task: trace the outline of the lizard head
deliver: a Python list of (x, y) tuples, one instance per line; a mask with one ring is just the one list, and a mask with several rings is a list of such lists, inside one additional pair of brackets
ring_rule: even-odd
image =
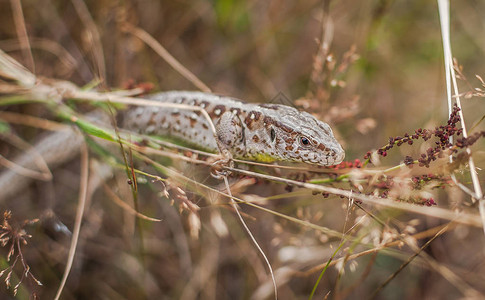
[[(267, 151), (259, 149), (261, 157), (267, 156), (266, 161), (276, 160), (301, 162), (323, 166), (327, 166), (339, 164), (345, 158), (345, 153), (341, 146), (335, 138), (331, 129), (327, 123), (318, 120), (310, 114), (305, 112), (301, 112), (294, 108), (286, 106), (274, 104), (270, 106), (264, 105), (268, 112), (268, 117), (264, 117), (264, 126), (266, 133), (265, 139), (270, 145)], [(256, 160), (263, 160), (262, 157)]]

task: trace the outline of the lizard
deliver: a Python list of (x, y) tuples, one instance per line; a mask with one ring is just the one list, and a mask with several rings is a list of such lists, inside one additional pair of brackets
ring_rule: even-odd
[(216, 130), (216, 138), (214, 138), (206, 117), (199, 111), (183, 110), (185, 109), (142, 106), (130, 109), (122, 115), (122, 126), (143, 134), (159, 136), (169, 136), (180, 139), (199, 148), (212, 152), (223, 150), (229, 151), (231, 157), (262, 162), (284, 161), (301, 162), (323, 166), (338, 165), (344, 158), (345, 152), (334, 136), (332, 130), (328, 124), (317, 119), (308, 113), (289, 106), (277, 104), (250, 104), (233, 98), (200, 92), (176, 91), (169, 91), (150, 95), (146, 98), (157, 101), (200, 107), (207, 112)]
[[(149, 100), (199, 107), (207, 112), (216, 132), (215, 138), (208, 119), (199, 111), (169, 107), (151, 106), (133, 106), (120, 113), (120, 121), (119, 126), (142, 134), (174, 137), (201, 149), (216, 153), (223, 150), (231, 157), (262, 162), (285, 161), (300, 162), (323, 166), (337, 165), (344, 159), (345, 153), (341, 146), (335, 138), (329, 125), (317, 119), (310, 114), (285, 105), (273, 104), (251, 104), (232, 98), (208, 93), (184, 91), (168, 91), (145, 96)], [(83, 140), (82, 136), (71, 128), (49, 135), (33, 146), (51, 168), (76, 155)], [(11, 170), (0, 173), (0, 200), (13, 195), (29, 183), (30, 179)], [(26, 152), (13, 160), (18, 164), (26, 168), (37, 169), (32, 153)]]

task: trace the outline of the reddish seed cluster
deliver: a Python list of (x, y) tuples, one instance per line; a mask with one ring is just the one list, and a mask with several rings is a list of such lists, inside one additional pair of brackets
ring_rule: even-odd
[(144, 139), (140, 141), (134, 141), (133, 144), (140, 147), (144, 147), (148, 146), (149, 142), (147, 139)]
[(434, 199), (435, 198), (417, 198), (419, 199), (413, 198), (409, 198), (411, 199), (403, 200), (397, 199), (397, 201), (401, 202), (406, 202), (419, 205), (432, 206), (437, 205), (437, 204)]
[[(396, 146), (398, 147), (404, 144), (412, 145), (415, 140), (423, 139), (425, 141), (436, 138), (435, 146), (430, 147), (415, 160), (410, 156), (404, 157), (404, 164), (411, 167), (417, 162), (421, 167), (429, 167), (431, 162), (445, 155), (445, 150), (451, 151), (450, 154), (458, 152), (458, 149), (467, 147), (472, 145), (480, 138), (485, 137), (485, 131), (478, 132), (466, 138), (456, 138), (454, 144), (450, 143), (450, 138), (462, 135), (462, 129), (457, 128), (460, 118), (459, 113), (460, 109), (455, 105), (448, 121), (446, 125), (439, 126), (432, 130), (419, 128), (411, 135), (406, 133), (402, 136), (392, 137), (389, 138), (389, 144), (377, 150), (377, 153), (382, 156), (387, 156), (388, 151)], [(416, 190), (422, 189), (424, 185), (428, 185), (430, 181), (434, 180), (433, 188), (443, 188), (450, 183), (450, 179), (439, 175), (427, 174), (413, 177), (412, 178), (413, 185), (411, 189)], [(374, 191), (365, 194), (373, 196), (376, 191), (380, 198), (388, 198), (394, 184), (392, 176), (379, 178), (367, 187)], [(398, 201), (403, 201), (420, 205), (433, 206), (437, 204), (433, 198), (422, 198), (418, 196), (405, 199), (395, 199)], [(327, 167), (335, 170), (364, 167), (364, 163), (357, 159), (353, 161), (346, 161), (334, 166)], [(338, 176), (338, 172), (328, 174), (330, 179), (336, 179)], [(369, 160), (372, 154), (371, 152), (367, 152), (364, 158)], [(461, 154), (467, 154), (460, 152), (455, 159), (456, 163), (459, 159)], [(329, 193), (321, 193), (325, 198), (329, 197)], [(292, 187), (287, 185), (287, 191), (291, 191)], [(299, 180), (306, 181), (305, 175)], [(312, 194), (316, 195), (317, 191)], [(357, 193), (361, 193), (353, 189)], [(345, 198), (343, 195), (339, 197)]]
[(420, 167), (426, 167), (428, 168), (431, 162), (436, 160), (438, 157), (442, 157), (442, 151), (440, 147), (433, 148), (431, 147), (427, 149), (426, 153), (422, 153), (421, 155), (422, 156), (418, 158), (418, 162)]
[(380, 181), (375, 183), (374, 186), (375, 187), (379, 189), (391, 189), (394, 184), (394, 182), (391, 177), (389, 177), (384, 181)]
[(404, 160), (404, 164), (411, 167), (413, 165), (414, 161), (412, 157), (410, 156), (406, 156)]
[(444, 187), (444, 184), (448, 184), (447, 179), (443, 178), (442, 176), (431, 174), (423, 174), (425, 175), (416, 176), (412, 177), (413, 187), (413, 189), (421, 189), (422, 185), (424, 185), (430, 181), (432, 180), (436, 180), (443, 184), (442, 187)]
[[(457, 135), (458, 136), (462, 134), (462, 129), (456, 127), (460, 120), (459, 112), (460, 108), (456, 105), (455, 105), (448, 121), (446, 125), (442, 125), (432, 130), (419, 128), (411, 135), (405, 132), (404, 136), (390, 137), (388, 145), (378, 149), (377, 153), (383, 157), (387, 156), (387, 152), (395, 146), (400, 146), (404, 144), (412, 145), (414, 141), (421, 138), (426, 142), (434, 136), (439, 140), (436, 142), (436, 146), (430, 148), (417, 159), (419, 165), (423, 167), (429, 167), (430, 163), (443, 155), (442, 151), (451, 148), (453, 146), (450, 142), (450, 137)], [(481, 132), (467, 138), (457, 139), (456, 146), (459, 148), (467, 147), (476, 142), (480, 137), (485, 136), (485, 132)], [(414, 163), (414, 159), (410, 156), (406, 156), (404, 160), (404, 164), (411, 167)], [(368, 151), (364, 157), (366, 159), (370, 159), (372, 153)]]
[(459, 129), (455, 126), (460, 122), (460, 117), (458, 113), (460, 110), (456, 104), (455, 105), (446, 126), (442, 126), (436, 127), (433, 133), (440, 140), (436, 142), (437, 147), (441, 147), (441, 150), (445, 150), (446, 148), (450, 148), (452, 145), (449, 140), (450, 137), (456, 135), (461, 135), (463, 129)]
[(142, 94), (145, 94), (149, 92), (154, 89), (154, 84), (149, 82), (145, 82), (137, 83), (132, 79), (128, 79), (123, 85), (123, 89), (140, 89), (142, 90)]
[(432, 198), (428, 198), (430, 199), (424, 199), (424, 200), (423, 204), (427, 206), (433, 206), (438, 204), (434, 201), (434, 199)]
[(433, 174), (423, 174), (425, 175), (415, 176), (412, 179), (413, 183), (426, 182), (433, 180), (433, 179), (437, 179), (437, 176)]
[[(385, 146), (379, 149), (378, 149), (377, 153), (382, 156), (385, 157), (387, 156), (387, 151), (391, 149), (395, 146), (400, 146), (404, 144), (412, 145), (414, 143), (413, 140), (418, 140), (416, 139), (422, 138), (426, 141), (431, 138), (432, 134), (429, 130), (423, 129), (419, 128), (421, 129), (416, 130), (414, 135), (410, 135), (406, 132), (403, 137), (399, 136), (395, 137), (391, 137), (390, 136), (388, 145)], [(365, 156), (363, 157), (366, 159), (370, 158), (370, 152), (367, 152)]]

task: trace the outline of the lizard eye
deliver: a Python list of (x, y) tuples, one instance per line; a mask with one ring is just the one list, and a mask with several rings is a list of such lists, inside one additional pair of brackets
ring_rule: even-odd
[(311, 142), (310, 141), (307, 137), (303, 136), (299, 137), (299, 142), (302, 147), (307, 148), (311, 146)]

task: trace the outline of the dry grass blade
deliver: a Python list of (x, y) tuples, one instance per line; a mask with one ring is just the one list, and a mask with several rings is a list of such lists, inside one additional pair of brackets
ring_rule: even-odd
[(27, 61), (27, 65), (29, 66), (31, 71), (35, 74), (35, 65), (27, 32), (22, 8), (20, 0), (10, 0), (13, 12), (14, 19), (18, 37), (21, 47), (23, 53)]
[(414, 258), (415, 258), (425, 249), (430, 245), (432, 241), (433, 241), (447, 231), (450, 224), (447, 225), (447, 226), (443, 228), (430, 239), (417, 251), (405, 262), (400, 266), (398, 270), (388, 277), (385, 282), (380, 285), (372, 294), (369, 298), (374, 299), (380, 291), (398, 275), (404, 268), (412, 262)]
[(206, 85), (172, 56), (162, 45), (145, 31), (139, 28), (134, 27), (126, 22), (122, 27), (125, 31), (129, 32), (143, 41), (149, 46), (169, 64), (178, 72), (189, 81), (202, 91), (207, 92), (211, 92), (211, 89)]
[(422, 246), (418, 248), (412, 239), (402, 239), (415, 253), (410, 257), (399, 267), (397, 271), (390, 275), (386, 281), (373, 292), (369, 299), (374, 299), (378, 293), (406, 267), (416, 258), (420, 255), (422, 256), (424, 261), (434, 270), (445, 278), (449, 283), (453, 285), (468, 299), (482, 299), (484, 296), (477, 290), (471, 286), (447, 267), (443, 264), (438, 263), (435, 259), (422, 250), (426, 249), (437, 237), (438, 237), (445, 233), (453, 223), (449, 223), (438, 232)]
[[(39, 38), (30, 38), (30, 45), (32, 49), (37, 49), (49, 52), (56, 56), (59, 60), (67, 69), (67, 73), (71, 72), (78, 64), (72, 55), (63, 47), (58, 43), (49, 39)], [(16, 50), (22, 48), (21, 43), (17, 40), (2, 40), (0, 43), (0, 49), (7, 52)]]
[(36, 77), (29, 71), (23, 66), (15, 60), (6, 54), (0, 49), (0, 77), (3, 77), (7, 79), (14, 80), (18, 82), (23, 86), (29, 88), (33, 87), (36, 81)]
[(58, 300), (60, 297), (70, 272), (73, 262), (79, 237), (80, 230), (85, 207), (88, 186), (89, 172), (89, 161), (88, 150), (87, 146), (84, 142), (81, 147), (81, 159), (80, 188), (79, 195), (78, 204), (72, 237), (68, 257), (62, 279), (54, 300)]
[(257, 241), (244, 220), (238, 208), (236, 203), (232, 197), (232, 195), (228, 181), (227, 176), (224, 176), (223, 178), (226, 188), (228, 194), (230, 198), (231, 204), (236, 212), (238, 217), (246, 232), (247, 232), (251, 239), (253, 243), (256, 247), (263, 257), (268, 268), (273, 282), (275, 299), (278, 299), (277, 285), (273, 269), (269, 260)]
[(8, 168), (21, 175), (39, 180), (48, 181), (52, 179), (52, 174), (46, 162), (40, 153), (38, 153), (37, 149), (17, 136), (13, 134), (3, 135), (5, 134), (0, 134), (0, 139), (6, 140), (11, 144), (20, 149), (26, 151), (26, 155), (31, 156), (34, 163), (41, 171), (27, 168), (23, 166), (14, 162), (8, 160), (1, 155), (0, 156), (0, 164)]
[[(321, 232), (333, 237), (341, 238), (343, 236), (340, 232), (318, 225), (311, 223), (310, 222), (286, 215), (275, 211), (250, 202), (245, 201), (242, 199), (235, 197), (229, 195), (209, 186), (187, 177), (180, 173), (172, 169), (168, 168), (149, 158), (143, 155), (140, 155), (140, 158), (159, 169), (167, 176), (175, 180), (179, 180), (180, 184), (191, 184), (196, 187), (200, 187), (206, 190), (227, 198), (232, 199), (238, 203), (248, 205), (263, 211), (274, 215), (292, 222)], [(161, 180), (159, 176), (151, 175), (143, 172), (144, 175), (149, 176), (156, 180)], [(268, 199), (272, 197), (268, 197)]]
[[(465, 138), (468, 136), (466, 128), (465, 120), (461, 104), (460, 95), (457, 84), (455, 72), (453, 65), (453, 58), (450, 39), (450, 5), (449, 0), (437, 0), (438, 4), (444, 54), (445, 70), (449, 112), (451, 113), (452, 108), (452, 89), (451, 84), (453, 84), (454, 97), (455, 97), (457, 105), (460, 109), (459, 113), (461, 122), (461, 126), (463, 130), (463, 135)], [(477, 199), (473, 199), (474, 201), (479, 200), (479, 209), (481, 217), (482, 225), (485, 234), (485, 200), (478, 176), (470, 147), (466, 147), (466, 151), (468, 155), (468, 160), (470, 172), (475, 194)], [(451, 178), (456, 182), (458, 182), (453, 173)], [(450, 155), (450, 160), (452, 159)]]
[(415, 205), (406, 203), (401, 203), (381, 198), (354, 193), (350, 190), (346, 190), (332, 187), (296, 181), (274, 176), (266, 175), (250, 171), (226, 167), (224, 169), (237, 173), (278, 182), (282, 182), (287, 184), (310, 189), (316, 191), (329, 193), (346, 197), (351, 197), (369, 204), (385, 206), (433, 217), (449, 220), (455, 220), (458, 222), (482, 228), (482, 223), (480, 218), (481, 217), (465, 213), (455, 213), (446, 209), (435, 207), (419, 207)]
[(67, 128), (67, 125), (42, 118), (39, 118), (28, 115), (5, 111), (0, 111), (0, 119), (9, 123), (15, 124), (19, 124), (33, 127), (51, 131), (55, 131), (65, 129)]
[[(75, 89), (77, 90), (66, 90), (64, 96), (73, 98), (74, 100), (89, 101), (95, 101), (116, 103), (143, 106), (157, 107), (174, 108), (184, 109), (192, 111), (197, 111), (204, 115), (204, 116), (208, 121), (215, 138), (216, 136), (216, 132), (215, 127), (211, 119), (206, 110), (199, 107), (195, 107), (181, 104), (169, 103), (158, 102), (150, 100), (141, 99), (130, 97), (120, 97), (115, 94), (107, 93), (100, 93), (83, 91)], [(46, 87), (52, 89), (54, 87)]]
[(46, 173), (33, 170), (26, 168), (7, 159), (0, 155), (0, 165), (4, 166), (4, 167), (9, 169), (20, 175), (34, 179), (45, 181), (48, 181), (52, 179), (52, 175), (50, 172)]
[(141, 219), (154, 222), (158, 222), (162, 221), (162, 220), (150, 217), (147, 216), (137, 211), (130, 206), (116, 195), (107, 184), (103, 183), (103, 188), (105, 192), (113, 202), (131, 214), (135, 215), (136, 216)]
[(71, 0), (74, 6), (88, 33), (90, 39), (92, 52), (95, 60), (95, 64), (99, 78), (103, 81), (106, 79), (106, 70), (104, 54), (100, 36), (96, 25), (84, 1), (80, 0)]

